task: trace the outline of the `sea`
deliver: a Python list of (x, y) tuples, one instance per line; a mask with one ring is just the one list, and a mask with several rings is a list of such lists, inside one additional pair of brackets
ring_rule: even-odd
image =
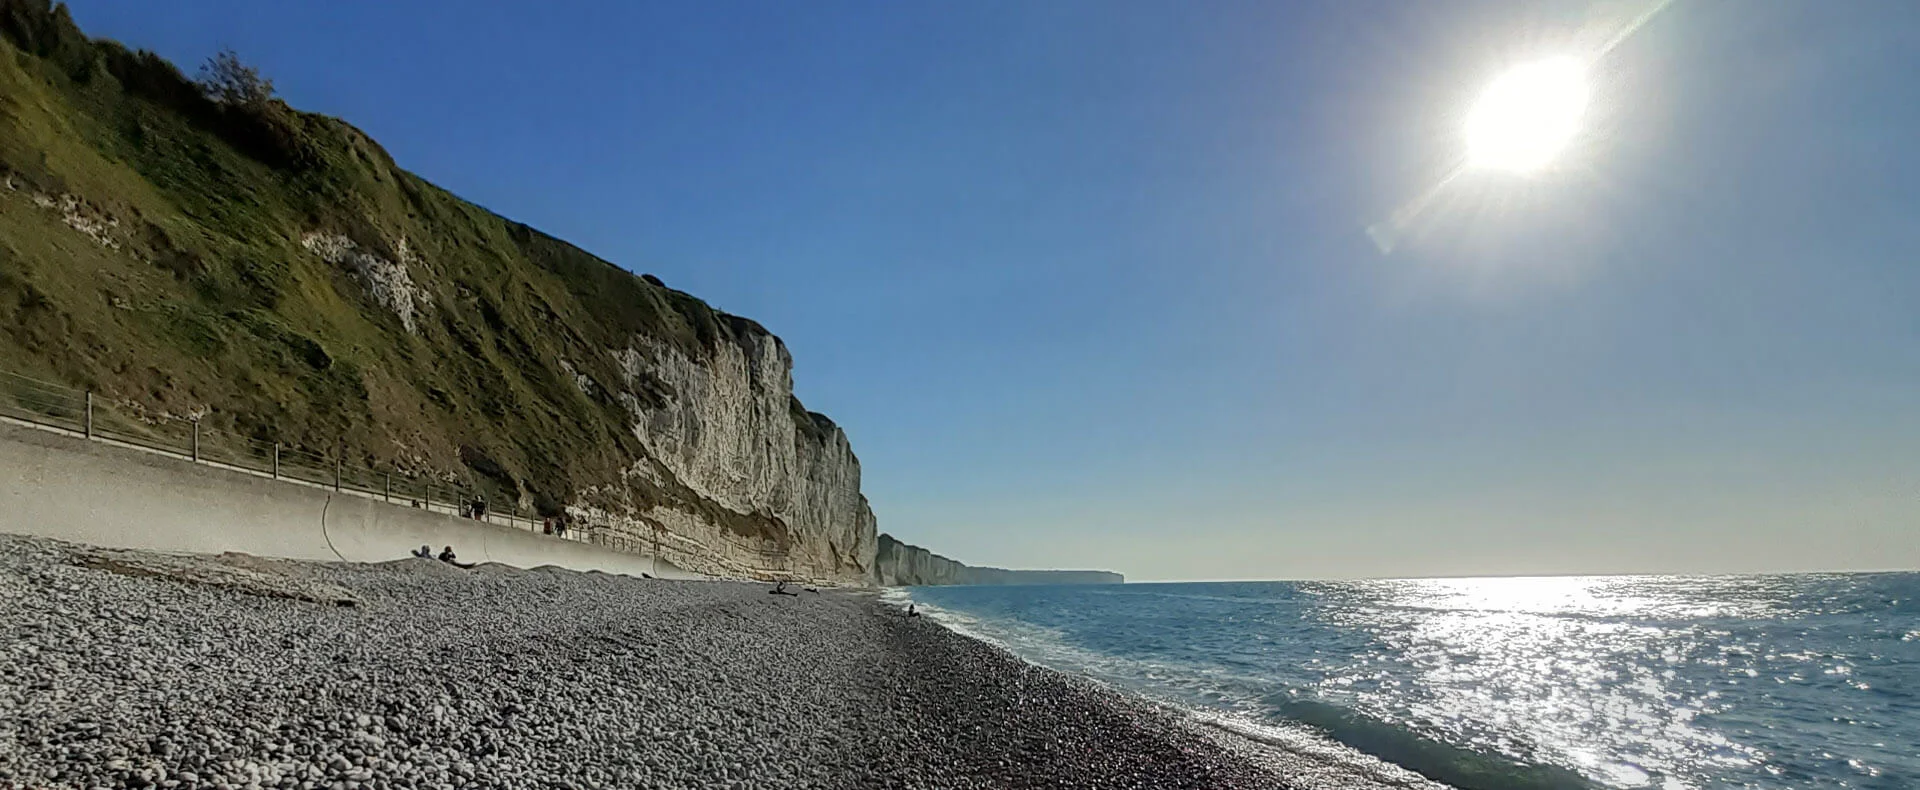
[(1462, 790), (1533, 790), (1537, 788), (1844, 788), (1920, 790), (1920, 573), (1727, 576), (1622, 576), (906, 588), (888, 594), (954, 629), (1000, 645), (1025, 660), (1092, 679), (1214, 723), (1280, 748), (1310, 740), (1320, 750), (1387, 761)]

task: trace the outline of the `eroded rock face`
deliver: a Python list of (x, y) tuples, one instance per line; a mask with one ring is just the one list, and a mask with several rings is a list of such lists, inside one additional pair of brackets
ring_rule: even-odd
[[(35, 192), (31, 194), (30, 200), (40, 208), (58, 212), (65, 224), (101, 246), (116, 250), (121, 249), (119, 234), (121, 225), (119, 219), (87, 203), (75, 194), (53, 195)], [(0, 181), (8, 192), (19, 190), (10, 174)]]
[(1109, 571), (1061, 570), (1012, 570), (992, 567), (970, 566), (910, 544), (905, 544), (887, 535), (879, 535), (874, 566), (875, 583), (885, 586), (984, 585), (1015, 584), (1118, 584), (1124, 582), (1124, 575)]
[(401, 239), (396, 246), (397, 262), (363, 250), (345, 235), (314, 232), (301, 237), (301, 245), (333, 265), (346, 267), (367, 291), (373, 301), (396, 315), (409, 333), (417, 332), (417, 314), (426, 303), (426, 294), (414, 284), (408, 269), (416, 261), (405, 238)]
[(642, 548), (658, 542), (662, 556), (689, 570), (728, 576), (791, 577), (846, 584), (870, 584), (876, 544), (875, 517), (860, 490), (860, 466), (844, 433), (824, 416), (807, 412), (792, 394), (792, 358), (781, 340), (763, 332), (745, 332), (738, 338), (719, 342), (708, 359), (694, 359), (679, 349), (646, 337), (634, 337), (631, 347), (611, 351), (623, 378), (616, 396), (631, 416), (631, 429), (648, 453), (628, 469), (625, 482), (588, 491), (572, 509), (575, 516)]
[(920, 547), (902, 543), (888, 535), (882, 535), (877, 540), (875, 571), (876, 583), (886, 586), (946, 585), (963, 583), (961, 579), (965, 565)]

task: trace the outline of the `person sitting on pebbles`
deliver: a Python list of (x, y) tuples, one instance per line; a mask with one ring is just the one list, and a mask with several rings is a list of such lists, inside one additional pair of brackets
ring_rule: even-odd
[(467, 569), (474, 567), (474, 563), (464, 563), (458, 562), (455, 553), (450, 545), (443, 548), (438, 557), (439, 560), (446, 563), (460, 568)]
[(429, 545), (423, 545), (412, 552), (412, 556), (418, 558), (431, 559), (435, 558)]

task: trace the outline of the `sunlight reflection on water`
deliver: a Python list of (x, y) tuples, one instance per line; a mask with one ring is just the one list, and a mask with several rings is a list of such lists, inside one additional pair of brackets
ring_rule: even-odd
[(1481, 758), (1570, 770), (1604, 786), (1627, 788), (1920, 788), (1920, 574), (1715, 577), (1577, 577), (1175, 584), (1092, 587), (918, 588), (911, 594), (961, 625), (1040, 663), (1082, 673), (1177, 704), (1271, 725), (1304, 724), (1372, 753), (1410, 755), (1443, 771)]
[(1715, 692), (1680, 680), (1671, 666), (1702, 660), (1724, 660), (1728, 646), (1635, 621), (1642, 618), (1717, 617), (1759, 613), (1769, 608), (1740, 601), (1665, 600), (1648, 581), (1601, 577), (1544, 577), (1373, 581), (1325, 585), (1339, 604), (1330, 619), (1339, 624), (1373, 631), (1396, 661), (1389, 663), (1365, 656), (1328, 678), (1322, 691), (1330, 697), (1350, 696), (1352, 705), (1382, 720), (1419, 729), (1452, 732), (1473, 747), (1523, 761), (1578, 766), (1585, 774), (1619, 786), (1645, 786), (1652, 772), (1672, 776), (1701, 761), (1748, 765), (1765, 755), (1691, 723), (1698, 714), (1718, 710)]

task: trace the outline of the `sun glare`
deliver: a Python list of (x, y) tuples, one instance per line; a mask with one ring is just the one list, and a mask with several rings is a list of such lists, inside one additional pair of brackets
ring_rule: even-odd
[(1572, 58), (1556, 58), (1520, 65), (1497, 77), (1485, 90), (1466, 117), (1465, 134), (1470, 164), (1480, 167), (1525, 174), (1535, 172), (1551, 164), (1574, 137), (1587, 104), (1589, 93), (1581, 63)]

